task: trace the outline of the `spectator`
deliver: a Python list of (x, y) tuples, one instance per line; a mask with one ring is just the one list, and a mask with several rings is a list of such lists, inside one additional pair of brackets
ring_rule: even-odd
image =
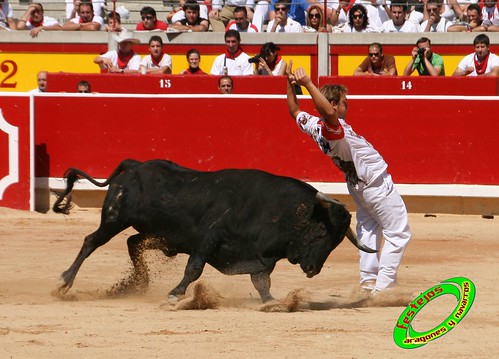
[(278, 52), (281, 49), (272, 42), (269, 42), (264, 44), (260, 50), (260, 54), (258, 55), (258, 59), (252, 58), (259, 61), (255, 63), (256, 67), (255, 72), (256, 75), (262, 75), (281, 76), (285, 75), (287, 65)]
[(235, 30), (229, 30), (224, 34), (226, 49), (225, 53), (218, 56), (215, 59), (210, 72), (213, 75), (229, 75), (233, 76), (238, 75), (253, 75), (253, 70), (252, 65), (248, 62), (249, 56), (244, 52), (240, 46), (240, 41), (241, 41), (239, 32)]
[(267, 28), (267, 32), (303, 32), (302, 25), (296, 21), (292, 20), (288, 15), (289, 9), (288, 0), (277, 0), (275, 4), (275, 17), (268, 24)]
[(332, 32), (332, 27), (328, 23), (324, 28), (324, 15), (323, 8), (316, 4), (312, 4), (308, 9), (306, 26), (303, 27), (304, 32)]
[(37, 37), (40, 31), (57, 31), (62, 29), (60, 25), (57, 20), (51, 17), (44, 16), (44, 12), (42, 4), (38, 3), (31, 3), (26, 11), (17, 22), (17, 30), (30, 30), (30, 37)]
[(404, 70), (403, 76), (410, 76), (416, 69), (420, 77), (421, 76), (445, 76), (445, 72), (443, 58), (439, 55), (431, 51), (431, 40), (425, 37), (419, 38), (416, 43), (416, 47), (412, 51), (412, 57)]
[(0, 30), (17, 30), (16, 25), (14, 19), (13, 9), (11, 5), (8, 0), (0, 0)]
[[(342, 0), (334, 0), (327, 3), (329, 16), (330, 21), (332, 26), (341, 27), (348, 22), (349, 18), (349, 11), (353, 6), (354, 1)], [(367, 15), (367, 8), (366, 10), (366, 17)]]
[(62, 29), (68, 31), (98, 31), (102, 28), (104, 28), (104, 22), (101, 16), (95, 15), (94, 14), (93, 6), (91, 2), (82, 2), (74, 5), (77, 6), (77, 12), (78, 16), (71, 19), (67, 21), (63, 24)]
[(407, 5), (393, 2), (390, 6), (391, 19), (384, 22), (382, 26), (383, 32), (401, 32), (406, 33), (415, 32), (419, 32), (419, 26), (415, 23), (406, 19), (407, 13)]
[(424, 21), (420, 26), (420, 32), (447, 32), (448, 28), (452, 23), (446, 19), (441, 17), (440, 13), (442, 9), (442, 4), (437, 0), (428, 0), (426, 4), (426, 12), (428, 16), (428, 19)]
[(370, 25), (366, 8), (361, 4), (354, 4), (350, 9), (348, 13), (348, 22), (339, 28), (342, 32), (351, 33), (379, 32), (382, 30), (375, 28)]
[[(252, 19), (253, 11), (253, 0), (225, 0), (224, 2), (221, 0), (213, 0), (212, 5), (212, 9), (209, 14), (209, 19), (213, 32), (224, 32), (227, 25), (228, 25), (229, 21), (234, 19), (233, 10), (238, 6), (244, 6), (247, 8), (248, 16)], [(225, 4), (222, 6), (223, 2)]]
[(199, 68), (200, 64), (201, 56), (198, 50), (194, 49), (191, 49), (187, 52), (186, 57), (189, 65), (188, 69), (184, 70), (179, 74), (188, 75), (207, 75), (204, 71)]
[(231, 29), (236, 30), (240, 32), (247, 32), (254, 33), (259, 32), (258, 28), (253, 24), (249, 22), (248, 17), (247, 10), (245, 6), (239, 6), (234, 9), (233, 15), (234, 13), (234, 19), (229, 22), (225, 30), (226, 31)]
[(491, 22), (484, 23), (482, 19), (482, 10), (478, 4), (471, 4), (466, 8), (467, 21), (463, 21), (459, 23), (453, 24), (448, 28), (448, 32), (486, 32)]
[(391, 55), (387, 55), (383, 54), (383, 49), (381, 44), (377, 43), (371, 43), (368, 48), (368, 56), (362, 62), (354, 71), (353, 76), (397, 76), (397, 69), (395, 63), (395, 58)]
[(478, 34), (473, 41), (475, 52), (472, 53), (466, 56), (461, 60), (452, 76), (497, 76), (499, 69), (499, 57), (489, 51), (490, 42), (489, 37), (484, 34)]
[(165, 22), (158, 20), (155, 9), (149, 6), (146, 6), (141, 9), (140, 13), (142, 21), (136, 25), (136, 30), (141, 31), (145, 31), (158, 30), (167, 31), (168, 26)]
[(141, 74), (147, 74), (172, 74), (172, 60), (171, 56), (163, 52), (163, 42), (160, 36), (155, 35), (150, 38), (149, 43), (149, 50), (150, 54), (146, 56), (141, 60), (139, 68)]
[(360, 0), (356, 2), (364, 5), (367, 11), (369, 22), (374, 28), (382, 28), (383, 22), (390, 20), (390, 10), (387, 5), (385, 0)]
[(104, 11), (106, 0), (65, 0), (66, 4), (66, 21), (78, 17), (78, 7), (80, 3), (87, 2), (87, 3), (91, 2), (94, 10), (94, 15), (102, 17), (105, 15), (105, 11)]
[(183, 6), (183, 10), (185, 15), (183, 19), (176, 21), (171, 27), (179, 30), (197, 32), (204, 32), (208, 31), (209, 23), (207, 19), (200, 17), (200, 7), (196, 0), (187, 0)]
[[(168, 15), (167, 17), (167, 21), (171, 22), (172, 24), (185, 18), (185, 13), (183, 9), (183, 5), (185, 4), (186, 0), (180, 0), (179, 2), (179, 6), (174, 8)], [(200, 8), (199, 15), (202, 18), (208, 20), (209, 18), (208, 7), (209, 5), (211, 9), (211, 0), (203, 1), (204, 0), (200, 0), (196, 2), (198, 3)]]
[(118, 43), (118, 50), (111, 50), (102, 55), (95, 58), (94, 63), (98, 64), (101, 69), (106, 69), (110, 73), (138, 73), (139, 68), (141, 61), (141, 57), (133, 51), (133, 43), (139, 43), (141, 42), (133, 37), (133, 34), (124, 29), (118, 34), (112, 36)]
[(121, 20), (121, 15), (117, 12), (111, 12), (106, 15), (106, 23), (104, 29), (105, 31), (110, 32), (120, 32), (122, 31)]
[(230, 76), (226, 75), (223, 76), (218, 79), (218, 88), (220, 93), (223, 94), (231, 94), (233, 90), (233, 80)]
[(488, 27), (487, 32), (499, 32), (499, 5), (496, 0), (483, 0), (482, 19), (487, 23)]
[(82, 80), (78, 82), (77, 87), (77, 92), (80, 93), (90, 93), (91, 91), (91, 87), (89, 82), (85, 80)]
[[(440, 15), (441, 17), (446, 19), (451, 22), (457, 19), (458, 20), (462, 19), (466, 9), (470, 2), (466, 3), (462, 0), (438, 0), (441, 4)], [(423, 11), (424, 15), (423, 21), (428, 19), (428, 14), (426, 11), (426, 6), (428, 2), (424, 1)], [(476, 3), (478, 0), (472, 0)]]
[(39, 71), (37, 74), (37, 88), (29, 91), (29, 93), (39, 93), (46, 92), (47, 90), (47, 71)]

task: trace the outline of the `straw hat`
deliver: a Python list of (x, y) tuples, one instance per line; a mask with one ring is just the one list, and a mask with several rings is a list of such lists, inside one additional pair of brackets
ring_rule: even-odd
[(119, 43), (126, 41), (129, 41), (133, 43), (140, 43), (140, 41), (139, 39), (135, 39), (134, 36), (133, 32), (129, 32), (128, 30), (124, 29), (117, 35), (113, 35), (114, 40), (118, 42)]

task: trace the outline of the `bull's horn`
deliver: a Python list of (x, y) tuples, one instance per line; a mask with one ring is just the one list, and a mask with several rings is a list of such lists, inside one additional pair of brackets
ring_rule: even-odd
[(350, 227), (349, 227), (346, 233), (347, 238), (359, 249), (365, 252), (370, 253), (376, 253), (379, 251), (370, 248), (363, 243), (363, 242), (359, 240)]
[(329, 197), (329, 196), (322, 192), (318, 191), (316, 194), (316, 198), (320, 201), (321, 205), (325, 208), (327, 208), (331, 205), (329, 204), (335, 204), (343, 206), (345, 206), (347, 205), (336, 200)]

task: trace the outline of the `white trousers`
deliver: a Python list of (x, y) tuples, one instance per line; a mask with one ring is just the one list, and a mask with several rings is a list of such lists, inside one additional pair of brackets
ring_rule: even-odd
[[(379, 253), (367, 253), (360, 250), (360, 280), (361, 284), (367, 281), (375, 281), (374, 289), (380, 291), (391, 287), (396, 284), (397, 273), (406, 247), (411, 237), (406, 207), (401, 197), (395, 188), (391, 177), (388, 173), (384, 173), (367, 186), (360, 184), (359, 188), (347, 187), (357, 205), (357, 237), (370, 248), (377, 249)], [(382, 247), (383, 236), (385, 240)]]

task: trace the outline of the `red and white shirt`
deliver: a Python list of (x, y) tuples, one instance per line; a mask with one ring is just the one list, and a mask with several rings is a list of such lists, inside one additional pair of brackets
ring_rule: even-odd
[(243, 32), (254, 33), (259, 32), (257, 27), (251, 23), (249, 23), (248, 27), (245, 29), (240, 28), (237, 24), (235, 20), (231, 20), (228, 24), (225, 29), (225, 31), (231, 30), (236, 30), (239, 32)]
[(336, 128), (331, 128), (326, 125), (324, 120), (305, 112), (300, 112), (296, 118), (296, 122), (301, 131), (309, 135), (318, 145), (324, 154), (330, 157), (338, 168), (345, 173), (346, 180), (347, 184), (353, 187), (357, 187), (361, 183), (368, 185), (382, 174), (386, 172), (388, 166), (383, 158), (365, 138), (355, 133), (350, 125), (349, 125), (342, 119), (338, 119), (341, 125)]

